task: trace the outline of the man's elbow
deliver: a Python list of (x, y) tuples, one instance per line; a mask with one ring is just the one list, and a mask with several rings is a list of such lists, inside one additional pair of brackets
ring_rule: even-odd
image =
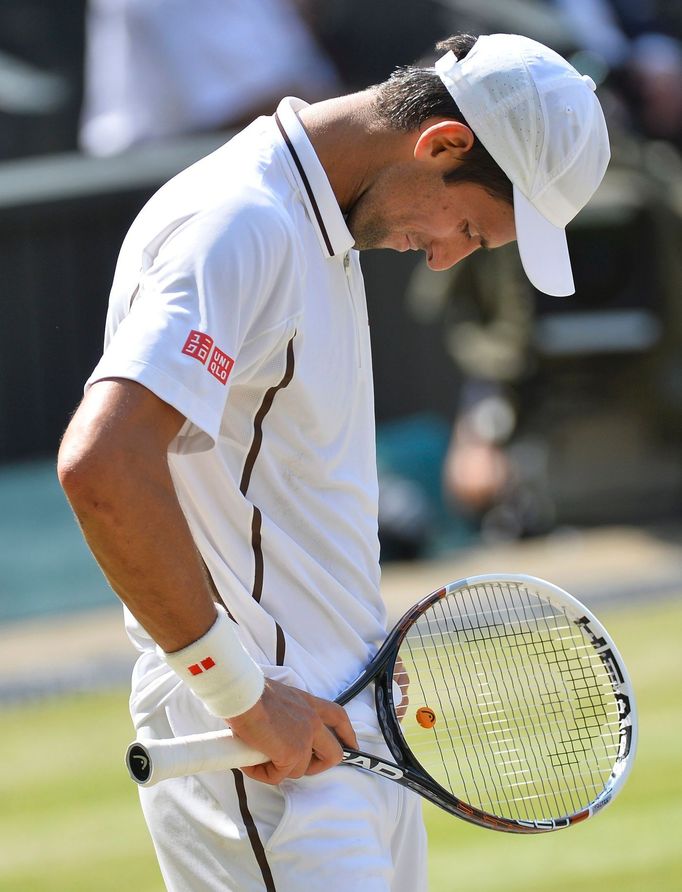
[(60, 447), (57, 460), (57, 474), (59, 482), (70, 501), (82, 486), (86, 475), (85, 471), (86, 465), (83, 455), (73, 448), (73, 444), (65, 438)]
[(57, 463), (57, 473), (58, 479), (69, 501), (76, 512), (83, 508), (95, 506), (101, 497), (108, 476), (106, 468), (111, 468), (111, 457), (109, 447), (99, 438), (91, 436), (78, 424), (76, 416), (63, 437), (58, 454)]
[(65, 432), (58, 455), (57, 470), (59, 480), (74, 510), (99, 508), (122, 500), (124, 490), (131, 496), (131, 488), (168, 473), (167, 458), (168, 446), (186, 420), (181, 414), (135, 381), (104, 380), (89, 389)]

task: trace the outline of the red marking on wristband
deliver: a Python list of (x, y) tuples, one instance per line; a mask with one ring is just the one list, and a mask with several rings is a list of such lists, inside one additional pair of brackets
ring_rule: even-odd
[(200, 664), (193, 664), (187, 667), (189, 672), (194, 676), (201, 674), (205, 671), (207, 671), (215, 666), (215, 662), (210, 656), (200, 661)]

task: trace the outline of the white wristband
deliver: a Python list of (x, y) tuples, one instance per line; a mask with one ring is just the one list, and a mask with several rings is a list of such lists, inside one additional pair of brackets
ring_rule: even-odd
[(167, 653), (159, 648), (159, 652), (166, 662), (203, 702), (212, 714), (226, 718), (237, 716), (247, 711), (259, 700), (263, 692), (265, 679), (262, 671), (245, 649), (237, 635), (235, 626), (222, 606), (217, 605), (218, 618), (208, 632), (198, 640), (177, 652)]

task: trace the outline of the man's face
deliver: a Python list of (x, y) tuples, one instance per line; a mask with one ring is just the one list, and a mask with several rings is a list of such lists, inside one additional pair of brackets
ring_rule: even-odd
[(348, 211), (347, 222), (357, 249), (388, 248), (400, 251), (423, 250), (429, 267), (434, 270), (448, 269), (479, 248), (497, 248), (515, 239), (513, 208), (504, 200), (493, 198), (482, 186), (465, 182), (450, 184), (444, 182), (441, 171), (432, 168), (416, 169), (414, 164), (398, 164), (385, 170), (367, 191), (363, 193)]

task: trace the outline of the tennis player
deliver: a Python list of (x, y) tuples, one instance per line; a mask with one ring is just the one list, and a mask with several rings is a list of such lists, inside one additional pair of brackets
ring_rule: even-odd
[(526, 273), (537, 288), (555, 296), (574, 290), (564, 228), (598, 187), (609, 159), (608, 137), (593, 84), (548, 48), (520, 36), (458, 36), (441, 43), (435, 68), (403, 68), (377, 87), (313, 105), (286, 97), (273, 116), (258, 119), (228, 143), (169, 182), (146, 204), (123, 242), (112, 288), (103, 356), (86, 384), (86, 394), (65, 435), (59, 457), (59, 476), (95, 557), (125, 606), (127, 630), (140, 655), (134, 671), (131, 709), (138, 736), (163, 737), (230, 728), (272, 760), (262, 767), (169, 780), (141, 793), (143, 808), (168, 890), (417, 892), (425, 888), (425, 836), (417, 798), (398, 786), (340, 766), (341, 742), (370, 750), (382, 746), (370, 693), (342, 709), (330, 701), (357, 676), (385, 636), (385, 612), (380, 596), (371, 355), (359, 249), (422, 250), (431, 269), (446, 269), (480, 248), (492, 249), (516, 239)]

